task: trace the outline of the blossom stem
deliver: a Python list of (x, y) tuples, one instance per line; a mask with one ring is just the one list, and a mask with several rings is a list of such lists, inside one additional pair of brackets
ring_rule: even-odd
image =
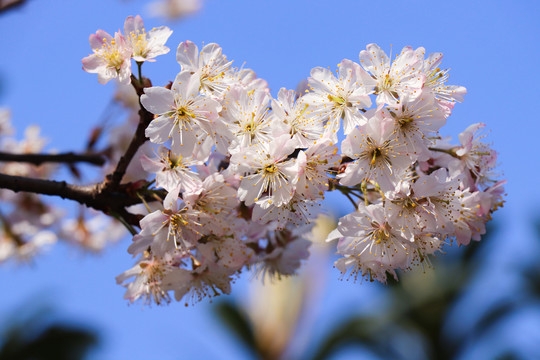
[(364, 196), (360, 195), (362, 194), (357, 193), (358, 189), (341, 185), (335, 182), (332, 182), (329, 190), (334, 190), (334, 189), (339, 191), (348, 198), (355, 208), (356, 210), (358, 207), (358, 203), (353, 199), (352, 195), (363, 201), (364, 201)]
[(144, 198), (141, 194), (137, 192), (137, 197), (141, 200), (145, 207), (149, 214), (150, 213), (152, 212), (152, 211), (149, 206), (145, 199)]
[(455, 153), (454, 149), (441, 149), (437, 148), (429, 147), (429, 150), (432, 151), (440, 152), (448, 154), (454, 157), (459, 158), (459, 156)]
[(110, 215), (120, 222), (130, 233), (131, 235), (135, 235), (138, 233), (131, 224), (129, 224), (125, 218), (119, 214), (115, 213), (116, 212), (111, 212)]
[(353, 205), (355, 209), (355, 211), (358, 207), (358, 205), (354, 200), (349, 193), (343, 193), (349, 200)]
[(365, 205), (368, 206), (369, 204), (369, 202), (367, 196), (367, 182), (364, 180), (361, 184), (361, 190), (364, 195)]
[(137, 61), (138, 73), (138, 79), (141, 86), (143, 86), (142, 68), (142, 66), (143, 62), (141, 62)]

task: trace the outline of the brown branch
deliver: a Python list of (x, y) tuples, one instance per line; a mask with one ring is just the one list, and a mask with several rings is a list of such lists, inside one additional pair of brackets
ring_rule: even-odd
[(124, 192), (120, 191), (116, 192), (111, 191), (107, 192), (100, 191), (100, 184), (96, 184), (83, 186), (69, 184), (64, 181), (55, 181), (0, 174), (0, 188), (8, 189), (17, 192), (21, 191), (54, 196), (59, 196), (64, 199), (68, 199), (76, 201), (86, 206), (103, 212), (107, 214), (116, 213), (121, 215), (132, 225), (139, 225), (137, 216), (129, 214), (125, 209), (126, 207), (141, 203), (141, 199), (129, 196)]
[[(161, 191), (153, 191), (146, 188), (149, 183), (140, 182), (120, 184), (129, 165), (140, 146), (146, 142), (145, 130), (153, 119), (153, 115), (146, 110), (139, 101), (140, 106), (139, 115), (139, 123), (132, 139), (126, 151), (119, 161), (114, 171), (106, 177), (103, 182), (91, 185), (82, 186), (69, 184), (64, 181), (55, 181), (0, 174), (0, 188), (8, 189), (16, 192), (20, 191), (53, 196), (59, 196), (64, 199), (69, 199), (112, 216), (118, 216), (128, 224), (139, 226), (141, 216), (130, 214), (125, 208), (146, 201), (154, 201), (158, 197), (164, 196)], [(26, 160), (22, 160), (20, 155), (17, 160), (34, 163), (40, 163), (54, 159), (58, 162), (72, 163), (79, 161), (83, 161), (81, 155), (70, 154), (45, 155), (27, 154)], [(144, 78), (142, 83), (132, 75), (131, 82), (139, 97), (144, 93), (144, 88), (152, 86), (150, 80)], [(85, 161), (92, 163), (101, 162), (96, 160), (95, 155), (85, 155)], [(4, 154), (8, 159), (3, 161), (14, 161), (13, 154)], [(58, 161), (58, 155), (63, 155), (63, 161)], [(89, 156), (95, 158), (91, 162)]]
[[(146, 189), (147, 183), (141, 182), (121, 184), (126, 171), (136, 152), (146, 140), (145, 131), (154, 117), (140, 103), (139, 123), (132, 139), (126, 151), (119, 161), (114, 171), (106, 177), (103, 182), (91, 185), (82, 186), (69, 184), (64, 181), (55, 181), (0, 174), (0, 188), (8, 189), (16, 192), (20, 191), (53, 196), (59, 196), (64, 199), (69, 199), (112, 216), (120, 216), (127, 224), (139, 226), (140, 216), (131, 214), (125, 208), (146, 201), (153, 201), (165, 195), (160, 191), (154, 191)], [(41, 163), (52, 159), (59, 160), (58, 156), (62, 155), (63, 160), (58, 162), (72, 163), (79, 161), (83, 161), (81, 156), (85, 157), (86, 162), (96, 163), (96, 155), (78, 155), (71, 153), (67, 154), (47, 155), (26, 154), (26, 162)], [(139, 97), (144, 93), (144, 88), (152, 86), (150, 81), (144, 77), (142, 85), (132, 74), (131, 81)], [(14, 154), (4, 154), (8, 159), (3, 161), (13, 161)], [(95, 157), (91, 162), (89, 156)], [(18, 161), (22, 161), (20, 155)], [(99, 157), (102, 162), (104, 158)]]
[(0, 162), (21, 162), (30, 163), (36, 165), (40, 165), (43, 163), (51, 162), (56, 163), (63, 163), (70, 164), (82, 162), (91, 164), (101, 166), (106, 162), (103, 156), (95, 154), (77, 154), (72, 152), (56, 154), (19, 154), (0, 152)]
[[(127, 169), (137, 150), (145, 143), (147, 139), (145, 134), (145, 130), (153, 119), (153, 115), (144, 108), (141, 103), (139, 113), (140, 119), (135, 133), (126, 151), (119, 161), (114, 171), (106, 177), (102, 185), (102, 191), (106, 192), (118, 188)], [(131, 78), (131, 82), (139, 97), (144, 93), (144, 87), (147, 87), (151, 86), (149, 79), (144, 79), (144, 86), (132, 75)]]
[(4, 12), (11, 9), (16, 8), (26, 3), (26, 0), (0, 0), (0, 13)]

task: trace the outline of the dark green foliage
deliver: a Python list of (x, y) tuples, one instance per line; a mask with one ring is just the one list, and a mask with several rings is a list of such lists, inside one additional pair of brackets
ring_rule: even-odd
[[(7, 328), (3, 332), (0, 344), (0, 360), (80, 360), (85, 359), (90, 351), (99, 344), (99, 338), (94, 331), (84, 327), (50, 319), (50, 309), (41, 308), (28, 316), (20, 316), (3, 325)], [(24, 314), (24, 307), (16, 312), (18, 314)]]

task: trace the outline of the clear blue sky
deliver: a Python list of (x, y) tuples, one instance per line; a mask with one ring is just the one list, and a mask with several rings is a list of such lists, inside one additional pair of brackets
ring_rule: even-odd
[[(275, 96), (280, 87), (294, 88), (316, 66), (335, 68), (344, 57), (358, 62), (358, 52), (374, 41), (388, 52), (392, 44), (396, 54), (405, 45), (425, 47), (427, 52), (444, 52), (443, 67), (451, 67), (449, 84), (464, 85), (468, 90), (465, 102), (457, 105), (442, 133), (455, 137), (472, 122), (485, 122), (491, 131), (489, 139), (500, 153), (500, 168), (508, 180), (506, 206), (495, 215), (498, 225), (491, 283), (495, 285), (499, 276), (518, 261), (531, 260), (539, 248), (531, 248), (530, 221), (538, 212), (540, 170), (538, 156), (540, 124), (537, 106), (540, 89), (540, 21), (540, 3), (533, 1), (374, 1), (256, 0), (206, 1), (201, 12), (181, 22), (171, 23), (148, 17), (145, 11), (146, 1), (111, 0), (76, 1), (30, 0), (27, 5), (0, 17), (1, 50), (0, 67), (0, 106), (11, 107), (14, 123), (20, 135), (26, 125), (38, 123), (53, 148), (63, 151), (82, 149), (89, 129), (95, 124), (114, 91), (114, 84), (99, 85), (95, 76), (81, 70), (81, 59), (91, 53), (87, 37), (100, 28), (110, 33), (122, 28), (125, 16), (141, 14), (147, 27), (168, 25), (175, 31), (167, 43), (172, 52), (143, 67), (156, 86), (173, 79), (179, 69), (174, 53), (178, 44), (188, 38), (198, 44), (215, 42), (223, 46), (223, 52), (239, 66), (244, 62), (268, 82)], [(109, 248), (102, 256), (85, 255), (70, 247), (59, 247), (39, 258), (30, 266), (7, 266), (0, 268), (0, 280), (4, 289), (0, 301), (0, 320), (20, 303), (49, 299), (64, 317), (89, 322), (104, 335), (105, 341), (96, 359), (146, 359), (208, 358), (243, 359), (246, 355), (214, 321), (206, 303), (187, 309), (181, 304), (174, 303), (167, 307), (142, 308), (139, 304), (128, 306), (122, 298), (124, 289), (115, 284), (114, 277), (132, 266), (132, 260), (125, 250), (130, 242), (126, 240)], [(324, 297), (323, 313), (344, 317), (343, 304), (360, 304), (367, 293), (359, 287), (371, 287), (367, 282), (363, 285), (332, 281)], [(337, 278), (337, 271), (328, 265), (328, 278)]]

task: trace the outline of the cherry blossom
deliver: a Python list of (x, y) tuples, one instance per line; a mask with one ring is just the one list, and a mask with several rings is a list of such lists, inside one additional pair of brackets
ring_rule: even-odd
[(180, 154), (187, 156), (192, 153), (197, 143), (204, 141), (207, 136), (212, 136), (213, 132), (211, 124), (216, 120), (221, 109), (221, 105), (216, 101), (199, 94), (199, 80), (186, 71), (177, 74), (171, 90), (161, 87), (154, 87), (145, 89), (145, 94), (141, 96), (141, 102), (147, 110), (159, 116), (152, 121), (146, 130), (146, 135), (154, 143), (161, 144), (172, 138), (173, 145), (178, 147)]
[(95, 34), (90, 35), (89, 42), (94, 53), (82, 59), (83, 69), (90, 73), (98, 73), (98, 83), (105, 84), (111, 80), (116, 78), (122, 83), (126, 84), (130, 82), (131, 68), (131, 58), (132, 52), (125, 38), (120, 32), (116, 32), (114, 38), (106, 32), (102, 30), (98, 30)]
[(130, 16), (125, 19), (124, 30), (127, 41), (132, 50), (132, 57), (136, 62), (151, 61), (155, 61), (154, 57), (168, 53), (170, 49), (164, 45), (172, 33), (172, 32), (168, 27), (164, 26), (152, 29), (147, 33), (142, 19), (138, 14), (136, 17)]
[[(470, 125), (460, 134), (458, 146), (440, 135), (456, 103), (464, 100), (465, 87), (447, 84), (448, 70), (440, 68), (442, 54), (434, 53), (425, 58), (425, 48), (404, 47), (394, 60), (374, 43), (359, 52), (360, 64), (344, 58), (336, 71), (316, 66), (294, 92), (282, 87), (275, 95), (252, 69), (234, 68), (217, 43), (198, 46), (188, 40), (179, 44), (175, 57), (182, 69), (167, 87), (148, 87), (143, 76), (134, 77), (132, 84), (140, 96), (141, 112), (149, 125), (143, 130), (150, 141), (141, 147), (123, 186), (140, 199), (140, 204), (126, 209), (135, 219), (128, 228), (134, 236), (127, 252), (137, 257), (136, 264), (116, 278), (126, 288), (126, 300), (167, 304), (172, 297), (187, 304), (231, 292), (235, 278), (246, 271), (274, 279), (295, 275), (309, 255), (313, 223), (329, 190), (341, 193), (350, 207), (326, 240), (335, 242), (338, 259), (334, 264), (342, 276), (387, 282), (389, 276), (397, 279), (399, 272), (428, 264), (431, 256), (453, 243), (464, 245), (481, 240), (494, 211), (504, 204), (504, 183), (495, 170), (497, 154), (482, 138), (483, 123)], [(116, 32), (115, 38), (100, 30), (89, 38), (94, 54), (83, 60), (84, 69), (97, 74), (101, 83), (116, 77), (125, 84), (131, 76), (130, 58), (141, 64), (169, 51), (164, 45), (171, 32), (166, 26), (147, 31), (140, 16), (128, 17), (124, 24), (125, 35)], [(17, 225), (0, 236), (0, 257), (15, 257), (27, 247), (30, 254), (44, 238), (23, 236), (23, 230), (33, 228), (35, 234), (48, 230), (60, 216), (49, 210), (37, 211), (38, 199), (26, 199), (2, 190), (0, 195), (36, 215), (39, 221), (24, 223), (13, 214), (8, 215)], [(103, 232), (72, 221), (63, 225), (65, 232), (72, 231), (72, 241), (98, 248), (104, 244)], [(10, 146), (34, 152), (44, 147), (36, 130), (29, 130), (27, 145), (11, 140), (0, 114), (0, 147)], [(132, 127), (139, 123), (137, 97), (129, 92), (116, 96), (131, 111)], [(129, 137), (125, 129), (115, 134), (110, 150), (119, 159)], [(32, 174), (39, 171), (24, 165), (3, 164), (10, 173)], [(171, 1), (160, 6), (173, 7), (179, 4)], [(43, 167), (41, 176), (54, 170)], [(197, 7), (192, 2), (185, 9)]]
[(336, 141), (335, 134), (340, 128), (341, 120), (343, 120), (344, 132), (348, 134), (358, 125), (362, 125), (366, 123), (366, 119), (360, 110), (371, 105), (371, 101), (368, 95), (372, 92), (376, 82), (357, 64), (349, 60), (344, 59), (339, 65), (339, 78), (335, 77), (330, 70), (323, 68), (314, 68), (311, 72), (311, 76), (308, 80), (312, 92), (305, 95), (304, 100), (308, 104), (314, 108), (312, 113), (321, 115), (323, 121), (327, 122), (326, 127), (326, 131), (333, 136), (332, 138)]
[(408, 46), (404, 47), (399, 55), (392, 61), (378, 45), (374, 44), (368, 44), (366, 50), (361, 51), (359, 55), (360, 63), (376, 80), (375, 94), (377, 95), (377, 104), (393, 104), (399, 101), (404, 94), (408, 94), (412, 100), (419, 95), (425, 80), (425, 76), (422, 72), (424, 48), (414, 50)]

